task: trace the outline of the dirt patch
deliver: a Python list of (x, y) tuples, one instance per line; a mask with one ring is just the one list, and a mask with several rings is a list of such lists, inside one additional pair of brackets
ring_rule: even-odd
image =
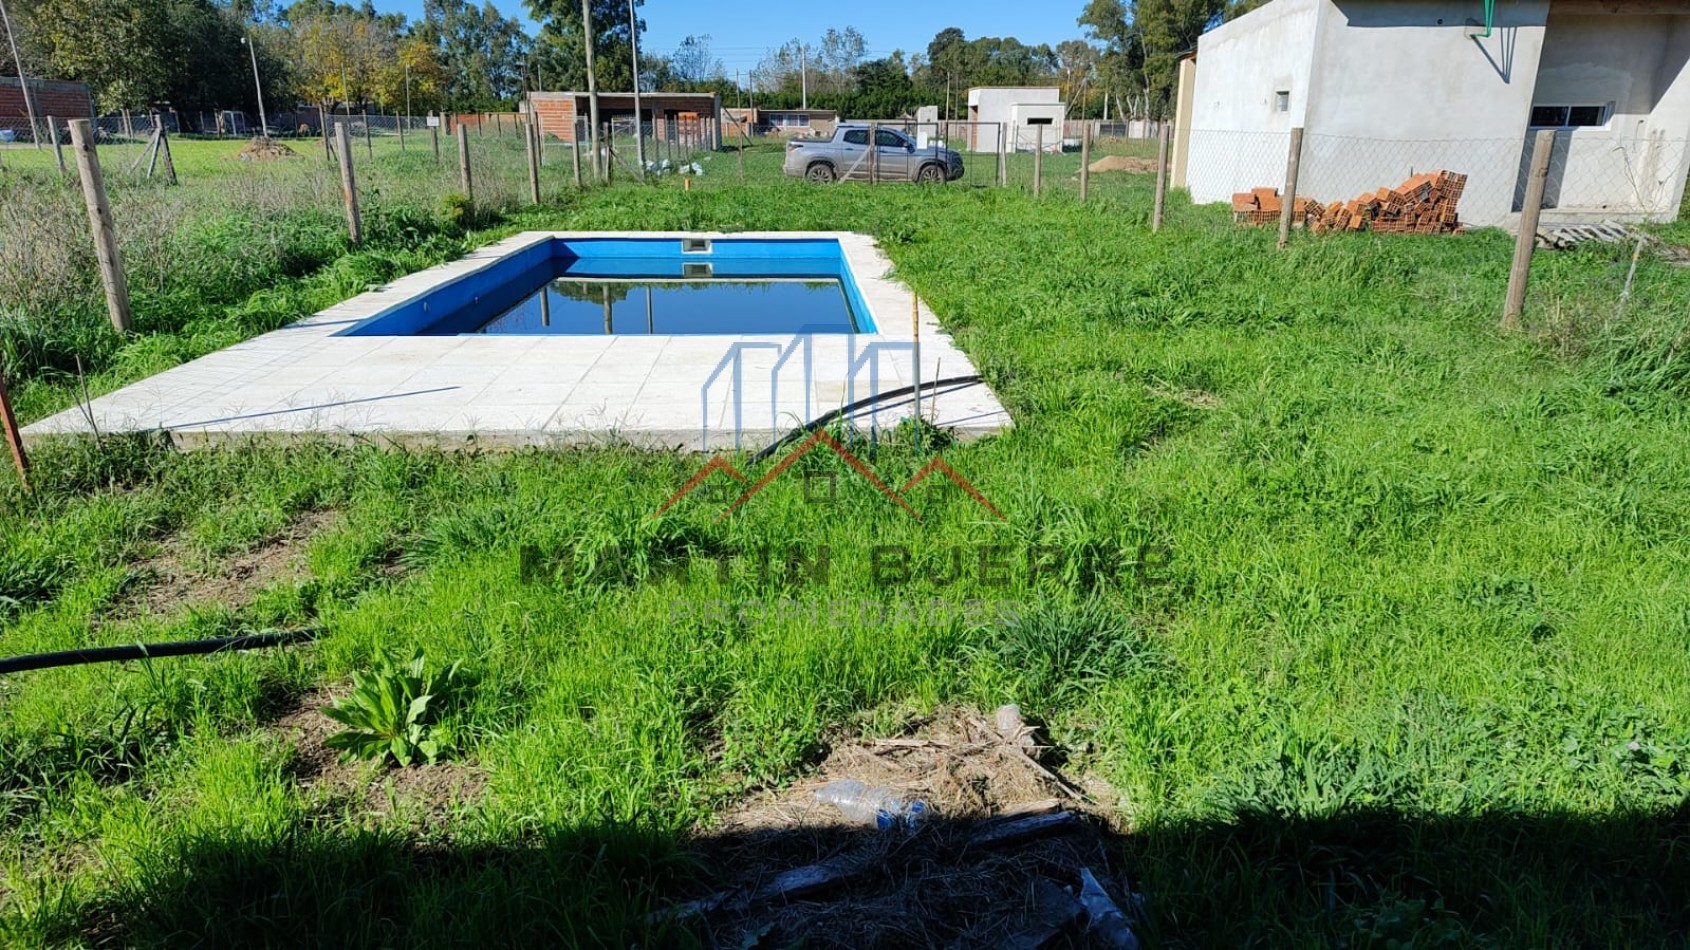
[(160, 553), (136, 565), (136, 592), (109, 614), (107, 619), (118, 620), (141, 614), (169, 614), (189, 605), (215, 603), (237, 610), (250, 604), (261, 590), (279, 581), (307, 579), (306, 541), (335, 524), (341, 516), (335, 511), (310, 511), (295, 518), (277, 537), (212, 569), (200, 566), (186, 537), (178, 534), (166, 541)]
[[(1111, 874), (1115, 849), (1099, 800), (1039, 761), (1048, 754), (1028, 728), (1003, 729), (972, 709), (948, 708), (910, 723), (899, 737), (838, 741), (812, 779), (739, 802), (691, 842), (691, 849), (715, 875), (714, 889), (668, 911), (712, 945), (841, 947), (1110, 946), (1086, 935), (1090, 918), (1077, 900), (1087, 870), (1130, 918), (1128, 890)], [(928, 815), (911, 828), (878, 829), (850, 824), (834, 806), (817, 801), (816, 791), (840, 778), (889, 787), (928, 806)]]
[(237, 158), (243, 161), (269, 161), (300, 158), (299, 154), (283, 143), (273, 139), (263, 138), (253, 138), (237, 153)]
[(293, 745), (288, 769), (304, 794), (320, 809), (342, 814), (349, 808), (363, 815), (397, 819), (402, 824), (419, 828), (437, 828), (463, 809), (479, 804), (485, 796), (485, 776), (471, 763), (443, 762), (430, 766), (392, 768), (370, 761), (342, 760), (340, 752), (327, 746), (327, 740), (343, 727), (321, 711), (347, 693), (342, 690), (321, 690), (306, 695), (268, 726), (273, 734)]
[(1091, 163), (1088, 170), (1092, 173), (1113, 172), (1144, 173), (1155, 174), (1158, 163), (1153, 159), (1113, 155), (1103, 157)]

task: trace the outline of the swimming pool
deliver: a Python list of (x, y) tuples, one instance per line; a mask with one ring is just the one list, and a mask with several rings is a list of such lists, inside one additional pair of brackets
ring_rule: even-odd
[(723, 239), (719, 238), (581, 239), (554, 238), (534, 243), (483, 268), (453, 278), (371, 316), (342, 332), (346, 336), (554, 335), (766, 335), (874, 333), (875, 326), (837, 239)]

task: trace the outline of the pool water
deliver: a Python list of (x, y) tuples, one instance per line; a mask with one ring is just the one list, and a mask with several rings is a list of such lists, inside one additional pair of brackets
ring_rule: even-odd
[(855, 332), (855, 326), (842, 288), (838, 280), (804, 280), (800, 279), (675, 281), (572, 280), (565, 278), (552, 281), (521, 302), (473, 331), (482, 334), (775, 334)]
[(350, 335), (767, 335), (873, 333), (874, 328), (837, 241), (718, 239), (712, 241), (664, 239), (560, 239), (544, 243), (443, 284), (365, 320), (345, 332)]

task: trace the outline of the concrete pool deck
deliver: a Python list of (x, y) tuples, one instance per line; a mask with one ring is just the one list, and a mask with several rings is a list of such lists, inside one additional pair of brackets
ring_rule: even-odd
[[(412, 274), (280, 329), (179, 366), (24, 428), (27, 441), (90, 433), (89, 414), (100, 433), (162, 431), (183, 449), (236, 441), (322, 438), (448, 448), (513, 448), (617, 443), (649, 448), (708, 450), (735, 446), (751, 449), (824, 412), (914, 383), (912, 292), (891, 277), (892, 265), (869, 236), (844, 232), (526, 232), (474, 251), (460, 260)], [(561, 238), (702, 238), (717, 240), (838, 240), (877, 331), (853, 336), (593, 335), (339, 336), (349, 327), (442, 284), (473, 273), (539, 241)], [(1005, 409), (984, 383), (927, 394), (920, 409), (928, 420), (966, 440), (1000, 432), (1013, 425)], [(977, 373), (925, 305), (920, 307), (921, 379), (926, 382)], [(908, 396), (888, 398), (876, 411), (878, 425), (892, 426), (916, 411)], [(866, 410), (855, 421), (866, 428), (871, 420)]]

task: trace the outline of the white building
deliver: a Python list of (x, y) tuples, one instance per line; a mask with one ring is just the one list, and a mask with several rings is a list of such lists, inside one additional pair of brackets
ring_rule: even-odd
[(1031, 151), (1042, 138), (1045, 149), (1060, 149), (1066, 112), (1059, 87), (975, 87), (967, 91), (967, 119), (970, 124), (968, 150), (979, 152), (997, 152), (1004, 148), (1013, 151)]
[(1226, 201), (1233, 192), (1283, 184), (1290, 129), (1305, 128), (1299, 192), (1324, 201), (1345, 199), (1441, 168), (1470, 175), (1459, 209), (1463, 220), (1476, 224), (1507, 224), (1520, 206), (1532, 132), (1547, 127), (1558, 131), (1546, 201), (1545, 220), (1672, 218), (1678, 213), (1690, 164), (1690, 5), (1669, 0), (1497, 0), (1489, 25), (1481, 0), (1275, 0), (1200, 37), (1193, 82), (1182, 82), (1181, 132), (1189, 115), (1189, 138), (1175, 151), (1175, 181), (1186, 183), (1195, 202)]

